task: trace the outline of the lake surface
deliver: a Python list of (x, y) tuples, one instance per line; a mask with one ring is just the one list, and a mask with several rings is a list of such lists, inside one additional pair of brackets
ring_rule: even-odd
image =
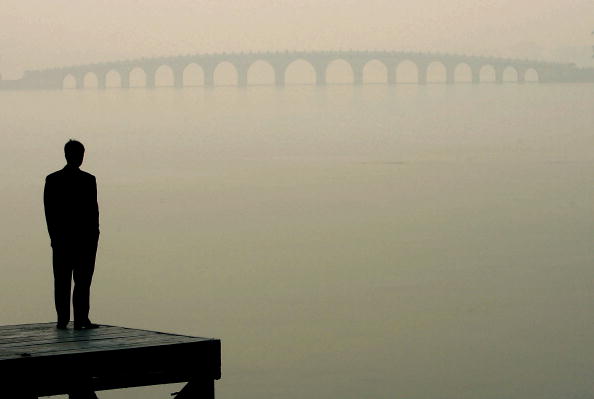
[[(88, 149), (83, 169), (97, 175), (102, 231), (93, 288), (92, 317), (95, 322), (223, 339), (223, 379), (217, 383), (217, 398), (448, 399), (592, 399), (594, 391), (594, 85), (487, 85), (370, 86), (212, 88), (0, 93), (1, 247), (0, 324), (53, 321), (51, 254), (42, 207), (43, 178), (63, 166), (62, 145), (70, 138), (80, 139)], [(100, 393), (101, 399), (166, 398), (179, 385)]]

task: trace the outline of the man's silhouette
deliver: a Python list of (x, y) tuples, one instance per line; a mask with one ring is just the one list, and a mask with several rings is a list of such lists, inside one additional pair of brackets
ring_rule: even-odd
[(74, 280), (73, 298), (74, 322), (74, 329), (88, 329), (100, 327), (90, 322), (88, 315), (89, 311), (90, 288), (94, 270), (96, 253), (99, 235), (99, 217), (96, 181), (94, 176), (79, 169), (84, 157), (84, 146), (79, 141), (71, 140), (65, 144), (64, 148), (67, 165), (62, 169), (47, 176), (44, 191), (44, 203), (47, 225), (53, 251), (54, 290), (58, 329), (66, 329), (70, 319), (71, 280)]

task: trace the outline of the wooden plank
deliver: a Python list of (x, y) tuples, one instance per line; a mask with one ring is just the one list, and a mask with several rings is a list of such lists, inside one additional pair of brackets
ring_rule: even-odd
[(186, 339), (193, 342), (199, 340), (207, 340), (210, 338), (196, 337), (189, 337), (181, 335), (140, 330), (132, 329), (106, 328), (101, 328), (93, 330), (74, 331), (76, 332), (56, 330), (52, 333), (47, 333), (36, 335), (35, 334), (19, 337), (13, 334), (10, 338), (2, 338), (0, 342), (0, 352), (2, 348), (37, 345), (44, 343), (57, 345), (64, 342), (85, 341), (91, 341), (104, 339), (142, 337), (160, 339), (165, 339), (169, 337), (173, 340), (179, 338)]
[[(82, 330), (78, 331), (70, 330), (59, 330), (55, 329), (52, 331), (29, 332), (25, 334), (13, 334), (0, 337), (0, 342), (8, 342), (10, 341), (15, 342), (24, 341), (32, 339), (41, 339), (46, 338), (59, 339), (63, 337), (85, 337), (92, 334), (96, 336), (117, 334), (124, 335), (132, 333), (127, 331), (107, 328), (103, 329), (100, 328), (95, 330)], [(137, 334), (146, 333), (141, 331), (132, 332)]]
[(65, 342), (88, 341), (105, 340), (117, 338), (136, 337), (146, 337), (146, 334), (142, 333), (134, 334), (133, 333), (123, 334), (119, 332), (114, 332), (110, 334), (94, 335), (65, 335), (57, 337), (44, 336), (40, 337), (31, 337), (21, 340), (11, 339), (4, 341), (0, 341), (0, 349), (14, 347), (39, 345), (45, 343), (59, 344)]
[[(64, 330), (60, 330), (56, 329), (54, 324), (44, 324), (43, 328), (31, 329), (18, 329), (10, 331), (4, 331), (4, 334), (0, 334), (0, 341), (22, 338), (27, 339), (33, 337), (38, 338), (46, 335), (51, 337), (58, 336), (72, 335), (73, 336), (86, 336), (89, 334), (98, 335), (120, 333), (124, 335), (129, 333), (140, 334), (142, 333), (154, 335), (161, 335), (184, 336), (177, 334), (160, 332), (138, 329), (127, 328), (103, 325), (99, 329), (87, 330), (76, 330), (72, 329)], [(206, 338), (204, 337), (192, 337), (195, 338)]]
[[(174, 339), (190, 339), (190, 338), (177, 335), (161, 334), (157, 334), (151, 335), (144, 332), (131, 332), (123, 333), (118, 331), (114, 331), (110, 333), (98, 334), (91, 333), (85, 335), (81, 334), (75, 335), (64, 334), (53, 336), (45, 335), (38, 337), (31, 337), (20, 339), (10, 339), (0, 341), (0, 348), (7, 347), (33, 345), (43, 342), (58, 344), (65, 342), (85, 341), (104, 340), (119, 338), (133, 338), (137, 337), (142, 338), (167, 339), (167, 338)], [(191, 337), (192, 342), (200, 340), (207, 340), (209, 338)]]
[[(94, 330), (74, 330), (72, 326), (66, 330), (61, 330), (57, 329), (55, 325), (49, 325), (44, 328), (32, 329), (18, 329), (7, 331), (2, 331), (2, 334), (0, 334), (0, 339), (23, 336), (39, 336), (45, 334), (49, 334), (51, 335), (61, 333), (59, 334), (68, 333), (72, 334), (87, 333), (92, 331), (96, 331), (98, 332), (107, 330), (108, 331), (127, 331), (132, 329), (126, 329), (117, 327), (109, 326), (102, 326), (101, 328)], [(143, 331), (142, 329), (137, 331)]]
[(48, 334), (52, 335), (58, 333), (82, 334), (95, 333), (99, 334), (106, 331), (110, 332), (114, 331), (129, 332), (144, 332), (148, 334), (160, 334), (182, 336), (184, 336), (179, 334), (161, 332), (139, 329), (105, 325), (101, 325), (102, 328), (90, 330), (74, 330), (72, 327), (66, 330), (57, 330), (54, 323), (46, 323), (42, 324), (17, 326), (11, 326), (7, 328), (0, 326), (0, 339), (22, 336), (39, 336), (43, 334)]
[(158, 341), (185, 342), (200, 342), (206, 340), (201, 338), (193, 339), (184, 337), (168, 336), (161, 336), (133, 335), (121, 336), (102, 337), (89, 337), (85, 339), (78, 338), (73, 340), (67, 339), (61, 341), (53, 340), (43, 340), (38, 342), (33, 340), (29, 342), (12, 343), (8, 343), (0, 347), (0, 351), (4, 348), (27, 347), (41, 346), (49, 344), (55, 347), (70, 347), (78, 343), (82, 345), (91, 345), (95, 344), (100, 345), (113, 341), (114, 343), (122, 341), (131, 342), (149, 342), (152, 340)]
[(38, 338), (30, 338), (25, 341), (8, 341), (3, 345), (11, 345), (9, 346), (31, 344), (38, 341), (49, 341), (56, 344), (79, 341), (106, 340), (120, 338), (128, 338), (132, 339), (136, 338), (143, 339), (159, 339), (184, 340), (192, 342), (207, 340), (207, 338), (192, 337), (188, 337), (173, 335), (159, 335), (157, 334), (153, 335), (142, 333), (133, 333), (123, 334), (114, 332), (114, 334), (107, 334), (97, 335), (99, 334), (78, 335), (74, 336), (70, 335), (63, 335), (59, 337), (51, 337), (45, 336)]
[(4, 332), (21, 331), (28, 331), (45, 330), (51, 326), (55, 327), (55, 323), (38, 323), (34, 324), (24, 324), (16, 325), (0, 326), (0, 337)]
[[(194, 342), (183, 339), (176, 339), (168, 338), (164, 339), (146, 338), (135, 339), (127, 338), (117, 338), (117, 339), (97, 341), (92, 342), (88, 341), (79, 341), (62, 343), (59, 345), (49, 344), (16, 348), (9, 348), (13, 353), (18, 351), (20, 359), (22, 353), (27, 353), (29, 357), (35, 357), (53, 355), (79, 353), (137, 348), (143, 348), (167, 345), (172, 344), (190, 344)], [(4, 350), (0, 348), (0, 360), (11, 358), (4, 355)]]

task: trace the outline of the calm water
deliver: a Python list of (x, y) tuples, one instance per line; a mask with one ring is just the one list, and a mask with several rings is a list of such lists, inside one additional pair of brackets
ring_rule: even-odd
[[(217, 398), (450, 399), (590, 399), (594, 397), (594, 111), (594, 85), (373, 86), (357, 87), (218, 88), (210, 89), (0, 93), (1, 247), (0, 324), (53, 321), (51, 255), (42, 208), (43, 177), (63, 165), (62, 146), (68, 138), (78, 138), (88, 147), (84, 168), (98, 177), (102, 230), (93, 295), (92, 316), (96, 322), (221, 338), (223, 343), (223, 379), (217, 383)], [(178, 385), (101, 393), (101, 398), (166, 398)]]

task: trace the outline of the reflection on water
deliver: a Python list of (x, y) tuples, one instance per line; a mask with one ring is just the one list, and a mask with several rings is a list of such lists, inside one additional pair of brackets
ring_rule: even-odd
[[(102, 231), (94, 287), (92, 317), (99, 322), (221, 338), (223, 343), (223, 380), (217, 384), (218, 398), (469, 398), (564, 398), (585, 399), (594, 396), (594, 333), (592, 268), (594, 127), (592, 86), (377, 86), (357, 87), (220, 88), (212, 89), (0, 93), (2, 200), (0, 237), (4, 278), (0, 282), (0, 313), (3, 324), (53, 320), (50, 253), (41, 200), (44, 175), (62, 166), (62, 145), (69, 137), (79, 138), (87, 148), (85, 167), (98, 177)], [(176, 386), (101, 393), (103, 398), (165, 398)]]

